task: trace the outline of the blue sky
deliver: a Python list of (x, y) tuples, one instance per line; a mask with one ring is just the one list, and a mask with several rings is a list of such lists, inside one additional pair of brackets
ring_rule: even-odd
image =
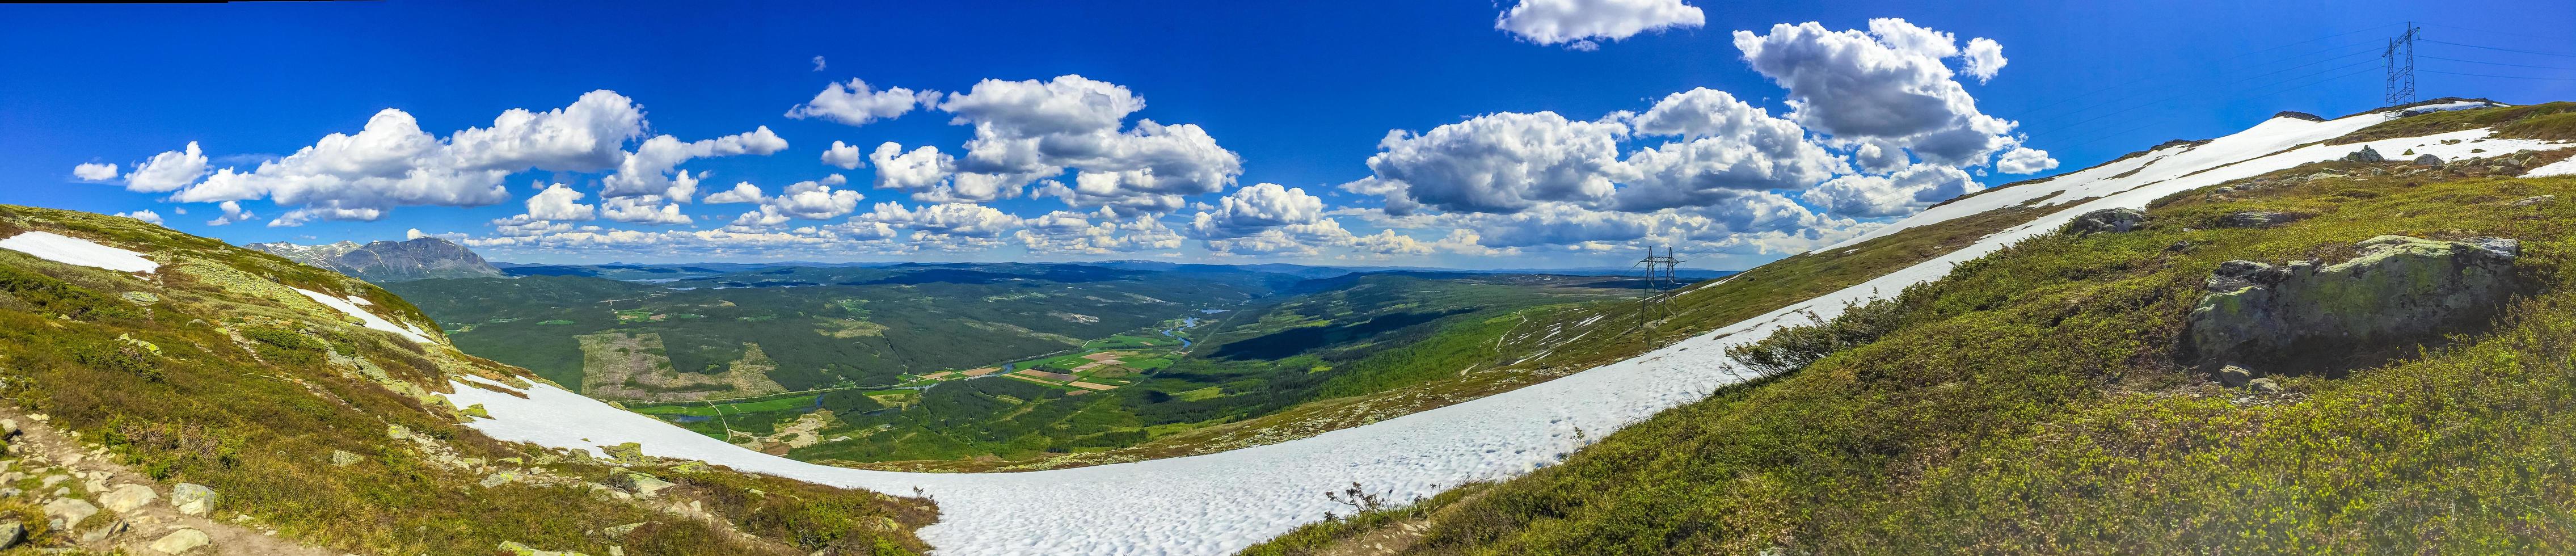
[[(2576, 97), (2576, 12), (2512, 3), (2331, 3), (1791, 3), (1720, 6), (1697, 0), (1509, 0), (1501, 2), (766, 4), (744, 9), (641, 3), (393, 3), (0, 7), (0, 181), (0, 202), (110, 212), (149, 210), (174, 229), (240, 242), (404, 239), (412, 231), (454, 237), (501, 261), (1146, 259), (1488, 267), (1622, 266), (1648, 245), (1707, 252), (1693, 266), (1741, 268), (1835, 241), (1962, 191), (2081, 167), (2162, 141), (2229, 134), (2285, 109), (2337, 116), (2382, 104), (2375, 44), (2411, 16), (2425, 21), (2417, 97), (2484, 96), (2518, 104)], [(456, 148), (458, 131), (493, 127), (506, 110), (555, 111), (603, 89), (591, 106), (638, 117), (579, 153)], [(892, 88), (942, 94), (856, 126), (851, 112), (789, 111), (855, 78), (886, 113)], [(335, 134), (359, 134), (389, 109), (425, 143), (359, 141), (301, 159), (277, 160)], [(153, 188), (130, 178), (138, 163), (197, 142), (205, 169)], [(666, 166), (646, 160), (618, 187), (619, 165), (662, 135), (702, 152)], [(928, 147), (910, 182), (888, 183), (884, 162), (867, 156), (891, 141), (890, 155)], [(368, 184), (351, 172), (383, 176), (464, 165), (473, 170)], [(713, 203), (709, 196), (749, 182), (759, 202)], [(266, 174), (226, 183), (216, 170), (256, 173), (264, 161), (280, 165)], [(856, 148), (841, 166), (823, 160), (834, 140)], [(1749, 30), (1767, 54), (1756, 60), (1734, 33)], [(223, 199), (250, 216), (222, 226)]]

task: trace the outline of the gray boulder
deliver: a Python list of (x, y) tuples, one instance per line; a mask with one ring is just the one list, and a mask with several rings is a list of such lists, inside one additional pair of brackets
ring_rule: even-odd
[(2443, 160), (2437, 156), (2430, 154), (2422, 154), (2412, 161), (2420, 165), (2438, 165), (2443, 164)]
[(2227, 260), (2205, 283), (2206, 294), (2189, 315), (2189, 340), (2201, 360), (2282, 363), (2312, 360), (2311, 355), (2349, 353), (2410, 343), (2489, 317), (2513, 291), (2513, 262), (2520, 248), (2516, 239), (2478, 238), (2458, 242), (2385, 235), (2358, 243), (2360, 256), (2328, 267), (2305, 261), (2281, 265)]
[(2344, 161), (2376, 163), (2385, 161), (2385, 157), (2371, 147), (2366, 146), (2362, 149), (2352, 153), (2341, 159)]
[(65, 527), (77, 524), (100, 511), (98, 507), (85, 500), (73, 498), (61, 498), (45, 503), (42, 507), (42, 511), (48, 516), (61, 519)]
[(2081, 214), (2066, 226), (2066, 233), (2077, 235), (2087, 235), (2095, 233), (2106, 233), (2127, 232), (2141, 225), (2146, 218), (2144, 213), (2135, 209), (2125, 208), (2113, 208), (2093, 211)]
[(0, 550), (4, 550), (15, 546), (25, 539), (25, 526), (21, 521), (11, 520), (0, 524)]

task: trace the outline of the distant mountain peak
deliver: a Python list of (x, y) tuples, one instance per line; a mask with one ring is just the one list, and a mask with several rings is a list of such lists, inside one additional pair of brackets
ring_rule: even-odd
[(364, 244), (345, 240), (323, 245), (303, 245), (287, 242), (251, 243), (242, 247), (275, 254), (299, 262), (375, 282), (384, 282), (444, 278), (499, 277), (502, 273), (468, 248), (442, 238), (423, 237), (402, 241), (376, 241)]

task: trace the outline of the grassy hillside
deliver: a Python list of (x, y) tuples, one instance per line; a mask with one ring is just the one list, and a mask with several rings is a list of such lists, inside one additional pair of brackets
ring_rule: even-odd
[[(358, 298), (371, 311), (397, 323), (429, 323), (411, 304), (361, 281), (130, 219), (31, 207), (0, 206), (0, 238), (42, 230), (140, 252), (162, 264), (155, 273), (133, 274), (57, 263), (0, 249), (0, 398), (97, 451), (86, 460), (146, 476), (161, 493), (182, 482), (208, 486), (223, 497), (212, 519), (258, 527), (329, 551), (377, 554), (486, 554), (508, 542), (601, 555), (618, 546), (628, 554), (905, 554), (926, 549), (910, 532), (937, 516), (928, 501), (826, 487), (638, 456), (602, 460), (586, 453), (499, 442), (461, 425), (477, 410), (453, 408), (435, 394), (463, 374), (516, 383), (525, 371), (351, 324), (352, 317), (308, 300), (288, 287)], [(36, 535), (30, 547), (96, 549), (131, 539), (77, 540), (118, 521), (116, 511)], [(99, 494), (74, 482), (64, 493), (9, 490), (0, 510), (37, 506), (56, 496), (89, 497)], [(674, 485), (657, 493), (622, 485), (629, 473), (647, 473)]]
[[(2569, 298), (2576, 204), (2510, 205), (2533, 195), (2576, 197), (2576, 178), (2523, 179), (2486, 175), (2483, 161), (2424, 173), (2402, 164), (2321, 163), (2166, 198), (2153, 205), (2146, 229), (2128, 233), (2040, 237), (1964, 265), (1948, 277), (1853, 312), (1833, 325), (1854, 343), (1794, 372), (1736, 386), (1610, 435), (1563, 463), (1515, 480), (1465, 488), (1431, 500), (1301, 529), (1247, 554), (1318, 554), (1363, 543), (1428, 554), (1785, 553), (2559, 553), (2576, 542), (2576, 489), (2567, 488), (2576, 447), (2576, 298)], [(2202, 294), (2202, 282), (2221, 261), (2350, 258), (2352, 242), (2383, 234), (2452, 239), (2484, 235), (2523, 239), (2518, 269), (2528, 292), (2492, 325), (2468, 328), (2417, 349), (2373, 345), (2404, 356), (2351, 369), (2347, 378), (2288, 377), (2279, 393), (2221, 386), (2178, 360), (2186, 315)], [(2239, 211), (2272, 211), (2307, 217), (2275, 229), (2225, 228), (2220, 217)], [(2321, 170), (2351, 175), (2307, 179)]]

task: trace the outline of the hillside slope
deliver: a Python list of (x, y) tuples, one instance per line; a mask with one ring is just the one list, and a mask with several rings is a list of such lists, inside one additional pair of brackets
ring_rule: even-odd
[[(463, 378), (490, 385), (530, 385), (526, 371), (459, 354), (416, 308), (379, 288), (334, 273), (126, 218), (21, 206), (0, 206), (0, 396), (4, 412), (44, 423), (9, 451), (0, 514), (14, 514), (31, 535), (23, 546), (98, 551), (142, 546), (199, 517), (254, 528), (330, 553), (483, 554), (518, 546), (591, 553), (680, 554), (903, 554), (926, 548), (909, 532), (937, 515), (929, 501), (832, 488), (585, 445), (549, 448), (497, 440), (463, 424), (485, 414), (481, 408), (451, 406), (444, 395)], [(181, 493), (212, 491), (212, 509), (170, 522)], [(218, 544), (199, 553), (274, 553), (209, 527)]]
[[(1833, 322), (1774, 337), (1765, 346), (1815, 345), (1804, 368), (1733, 386), (1610, 435), (1554, 468), (1299, 530), (1247, 554), (1808, 553), (2563, 553), (2576, 535), (2576, 492), (2565, 487), (2576, 452), (2576, 390), (2569, 389), (2575, 315), (2565, 257), (2576, 238), (2576, 213), (2555, 199), (2576, 195), (2576, 177), (2522, 177), (2566, 155), (2561, 128), (2510, 125), (2576, 107), (2560, 103), (2533, 107), (2466, 109), (2423, 122), (2368, 114), (2325, 122), (2272, 120), (2243, 136), (2162, 148), (2137, 158), (1952, 203), (2004, 207), (2052, 196), (2105, 197), (1988, 239), (1943, 277), (1867, 305), (1820, 309)], [(2437, 336), (2392, 343), (2334, 344), (2301, 355), (2310, 368), (2235, 388), (2205, 367), (2187, 338), (2188, 322), (2225, 261), (2362, 261), (2356, 242), (2389, 234), (2452, 241), (2488, 236), (2520, 239), (2513, 275), (2523, 293), (2494, 320), (2456, 323)], [(2120, 206), (2146, 208), (2143, 227), (2122, 233), (2056, 233), (2073, 215)], [(2201, 168), (2156, 166), (2252, 145), (2274, 155)], [(2391, 156), (2388, 162), (2331, 161), (2366, 147)], [(2353, 303), (2333, 315), (2352, 320), (2376, 319)], [(2425, 153), (2445, 161), (2435, 166), (2405, 162)]]

